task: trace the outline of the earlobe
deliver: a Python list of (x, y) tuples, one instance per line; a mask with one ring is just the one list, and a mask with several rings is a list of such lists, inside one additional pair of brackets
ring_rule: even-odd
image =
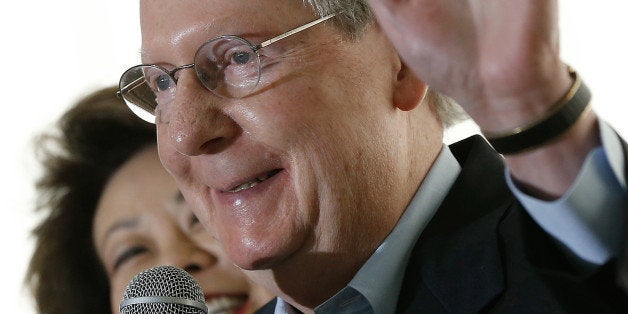
[(423, 100), (426, 94), (428, 88), (426, 84), (421, 80), (402, 62), (401, 66), (397, 74), (393, 99), (394, 106), (403, 111), (409, 111), (417, 107)]

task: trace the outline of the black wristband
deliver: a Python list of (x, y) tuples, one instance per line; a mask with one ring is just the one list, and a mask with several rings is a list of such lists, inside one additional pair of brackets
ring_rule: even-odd
[(523, 152), (534, 148), (544, 144), (556, 138), (573, 126), (588, 106), (591, 98), (591, 93), (587, 86), (583, 83), (577, 73), (570, 69), (570, 73), (575, 80), (570, 90), (548, 113), (545, 117), (527, 126), (521, 127), (504, 134), (494, 135), (486, 135), (487, 139), (496, 151), (502, 154), (514, 154)]

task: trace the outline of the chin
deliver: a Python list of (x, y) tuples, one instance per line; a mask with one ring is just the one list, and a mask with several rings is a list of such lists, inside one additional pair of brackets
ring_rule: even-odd
[(241, 238), (233, 245), (225, 247), (230, 260), (239, 267), (246, 270), (259, 270), (272, 269), (283, 263), (293, 255), (300, 246), (298, 241), (294, 241), (295, 237), (289, 238), (293, 241), (287, 242), (276, 239), (264, 239), (265, 244), (246, 238)]
[(241, 255), (236, 252), (232, 255), (230, 253), (229, 257), (235, 265), (245, 270), (262, 270), (271, 269), (275, 267), (286, 259), (287, 254), (273, 254), (270, 252), (260, 252), (256, 251), (254, 252), (243, 252)]

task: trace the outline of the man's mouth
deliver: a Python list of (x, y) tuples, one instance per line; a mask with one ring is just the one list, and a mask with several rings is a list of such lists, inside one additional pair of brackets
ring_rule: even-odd
[(281, 171), (281, 169), (275, 169), (265, 174), (255, 178), (252, 180), (239, 185), (228, 191), (228, 192), (233, 193), (235, 193), (243, 191), (251, 188), (254, 187), (260, 183), (272, 177)]

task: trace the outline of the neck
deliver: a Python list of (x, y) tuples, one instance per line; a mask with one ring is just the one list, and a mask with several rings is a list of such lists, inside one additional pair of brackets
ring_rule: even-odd
[[(255, 281), (266, 287), (273, 293), (304, 313), (313, 313), (313, 309), (326, 301), (345, 287), (393, 229), (409, 203), (442, 148), (442, 128), (437, 119), (418, 122), (414, 121), (407, 124), (408, 142), (401, 145), (397, 155), (407, 154), (407, 158), (388, 173), (399, 180), (380, 187), (379, 196), (388, 195), (388, 197), (379, 197), (360, 204), (354, 204), (360, 211), (371, 213), (359, 219), (351, 219), (341, 229), (346, 237), (338, 240), (330, 250), (329, 243), (321, 245), (327, 249), (317, 249), (314, 244), (295, 254), (280, 265), (276, 265), (271, 269), (254, 271)], [(308, 243), (319, 243), (313, 237)], [(392, 190), (385, 190), (384, 186), (390, 186)], [(359, 230), (368, 230), (368, 232), (359, 232)]]
[[(313, 309), (333, 296), (347, 285), (372, 253), (355, 254), (357, 252), (349, 252), (352, 254), (320, 253), (310, 253), (295, 257), (289, 261), (270, 270), (251, 271), (254, 280), (282, 299), (304, 313), (313, 313)], [(360, 254), (362, 258), (355, 258)]]

